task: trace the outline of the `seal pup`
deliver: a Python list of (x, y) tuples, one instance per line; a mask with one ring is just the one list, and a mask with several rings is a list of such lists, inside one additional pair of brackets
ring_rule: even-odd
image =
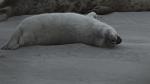
[(115, 47), (116, 45), (121, 43), (121, 38), (115, 29), (109, 25), (102, 22), (92, 17), (75, 13), (47, 13), (49, 14), (45, 14), (35, 15), (27, 18), (20, 23), (17, 30), (16, 31), (12, 36), (6, 45), (1, 48), (4, 50), (11, 50), (19, 48), (24, 46), (35, 45), (58, 45), (62, 44), (79, 43), (83, 43), (89, 45), (100, 47)]

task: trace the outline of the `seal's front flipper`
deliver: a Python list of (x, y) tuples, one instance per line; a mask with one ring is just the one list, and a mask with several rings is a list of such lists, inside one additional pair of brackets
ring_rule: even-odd
[(91, 12), (89, 13), (85, 16), (91, 17), (96, 19), (98, 16), (95, 12)]

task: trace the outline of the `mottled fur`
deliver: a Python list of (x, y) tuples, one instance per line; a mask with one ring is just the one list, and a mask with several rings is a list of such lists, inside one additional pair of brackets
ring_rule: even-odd
[(47, 13), (56, 12), (71, 12), (84, 13), (88, 13), (92, 11), (96, 12), (98, 14), (105, 14), (110, 13), (114, 11), (143, 11), (150, 10), (150, 1), (148, 0), (4, 0), (0, 0), (3, 1), (0, 5), (0, 14), (7, 14), (7, 17), (16, 16), (16, 15), (33, 14)]

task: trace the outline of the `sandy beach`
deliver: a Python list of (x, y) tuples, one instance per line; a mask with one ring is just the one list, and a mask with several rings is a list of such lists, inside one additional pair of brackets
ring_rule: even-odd
[[(47, 46), (36, 46), (24, 47), (17, 50), (8, 51), (4, 50), (0, 50), (0, 84), (150, 84), (150, 12), (126, 12), (122, 13), (117, 12), (107, 15), (103, 15), (99, 16), (99, 20), (107, 23), (115, 28), (120, 34), (123, 39), (123, 43), (116, 48), (112, 49), (100, 48), (90, 46), (83, 44), (74, 44)], [(2, 47), (9, 39), (12, 34), (16, 29), (16, 26), (24, 19), (30, 16), (17, 16), (11, 18), (6, 21), (0, 23), (0, 47)]]

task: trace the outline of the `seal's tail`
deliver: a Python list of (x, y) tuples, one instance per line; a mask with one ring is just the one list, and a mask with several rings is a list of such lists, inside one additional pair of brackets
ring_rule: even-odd
[(21, 31), (19, 30), (17, 30), (12, 36), (6, 45), (5, 45), (0, 49), (5, 50), (13, 50), (19, 48), (19, 40), (21, 35)]

